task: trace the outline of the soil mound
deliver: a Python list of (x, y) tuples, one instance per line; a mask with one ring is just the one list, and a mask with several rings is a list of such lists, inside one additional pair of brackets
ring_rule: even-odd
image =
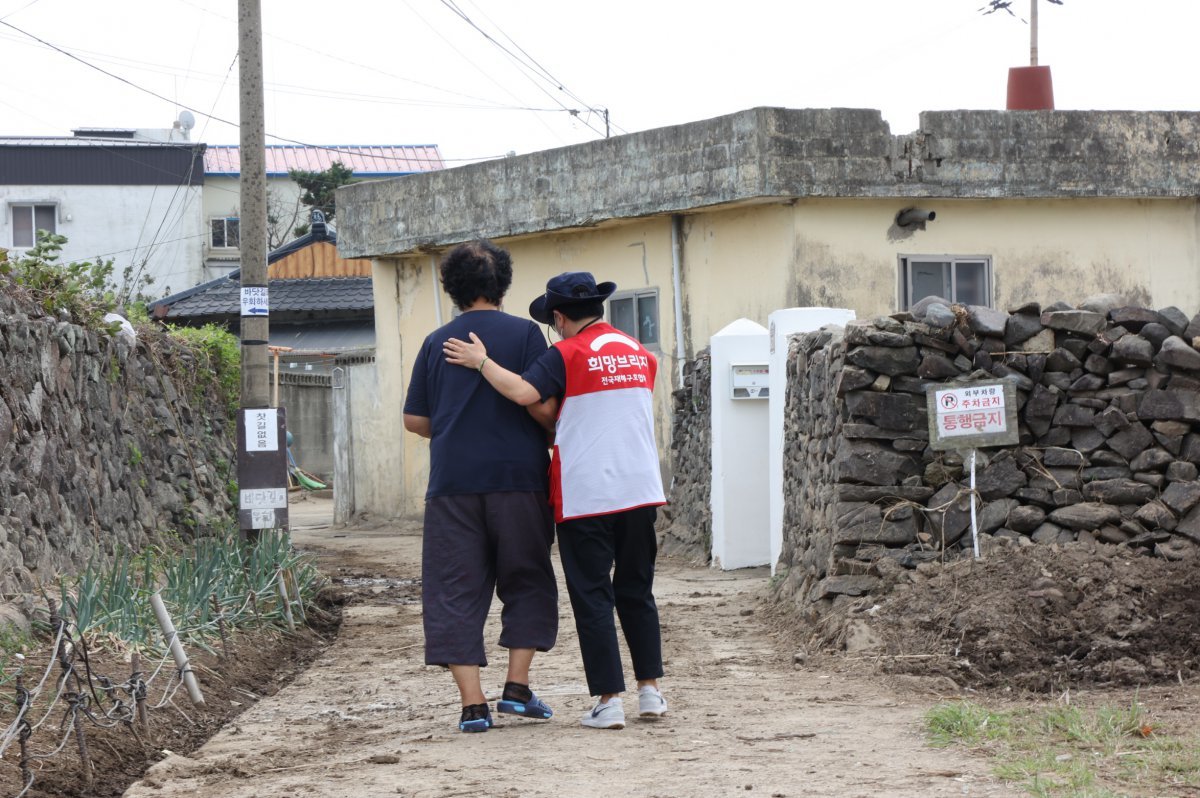
[(885, 599), (859, 613), (891, 656), (880, 657), (887, 672), (949, 676), (961, 685), (1046, 691), (1073, 686), (1139, 686), (1188, 679), (1200, 675), (1200, 560), (1167, 561), (1111, 546), (1067, 545), (1001, 549), (978, 561), (968, 560), (922, 567), (911, 582), (900, 584)]

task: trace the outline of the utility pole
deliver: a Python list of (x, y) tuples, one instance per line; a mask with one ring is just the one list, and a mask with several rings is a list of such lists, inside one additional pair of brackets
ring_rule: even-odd
[(1038, 66), (1038, 5), (1037, 0), (1031, 0), (1030, 21), (1031, 44), (1030, 45), (1030, 66)]
[(241, 410), (238, 420), (239, 527), (252, 542), (261, 528), (287, 527), (286, 430), (282, 413), (269, 407), (270, 373), (268, 363), (269, 317), (266, 187), (261, 0), (238, 0), (240, 116), (240, 199), (241, 307), (240, 326), (241, 348)]

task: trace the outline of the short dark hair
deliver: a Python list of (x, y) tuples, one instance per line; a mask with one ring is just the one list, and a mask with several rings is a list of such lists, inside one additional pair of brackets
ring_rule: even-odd
[(604, 314), (604, 306), (602, 301), (588, 301), (590, 302), (570, 303), (553, 308), (570, 320), (575, 321), (593, 317), (602, 317)]
[(485, 238), (456, 246), (442, 260), (439, 268), (442, 286), (460, 310), (470, 307), (477, 299), (482, 298), (492, 304), (499, 305), (512, 283), (512, 261), (508, 252)]

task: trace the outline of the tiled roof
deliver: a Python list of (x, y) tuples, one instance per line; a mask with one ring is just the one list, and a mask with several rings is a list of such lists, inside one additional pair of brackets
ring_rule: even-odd
[[(287, 175), (289, 170), (324, 171), (335, 161), (339, 161), (357, 176), (390, 176), (435, 171), (445, 168), (437, 145), (336, 145), (324, 146), (268, 145), (266, 149), (266, 171), (268, 175)], [(209, 145), (204, 155), (206, 175), (240, 175), (240, 147), (235, 145)]]
[[(348, 277), (344, 278), (312, 278), (269, 281), (269, 305), (271, 313), (350, 311), (369, 311), (374, 307), (371, 277)], [(240, 282), (236, 276), (226, 276), (192, 289), (171, 303), (171, 297), (152, 304), (169, 306), (166, 316), (167, 320), (182, 318), (196, 319), (207, 316), (238, 316), (240, 312)]]

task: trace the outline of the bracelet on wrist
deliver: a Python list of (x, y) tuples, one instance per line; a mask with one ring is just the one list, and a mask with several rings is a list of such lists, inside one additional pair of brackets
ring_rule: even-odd
[(484, 364), (490, 359), (488, 356), (484, 356), (483, 361), (482, 359), (476, 371), (482, 372)]

